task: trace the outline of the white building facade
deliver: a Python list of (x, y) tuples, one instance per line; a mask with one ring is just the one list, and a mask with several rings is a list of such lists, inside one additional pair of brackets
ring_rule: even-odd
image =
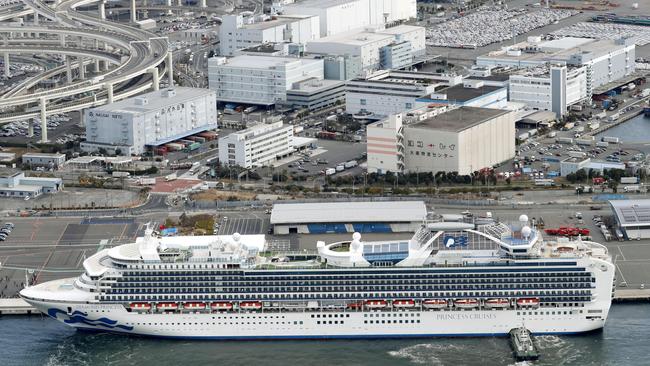
[(94, 152), (103, 149), (110, 153), (119, 153), (123, 155), (139, 155), (145, 152), (147, 148), (161, 145), (194, 134), (208, 130), (217, 128), (216, 93), (207, 89), (176, 87), (177, 88), (156, 91), (127, 99), (100, 107), (86, 110), (84, 116), (86, 123), (86, 133), (87, 141), (81, 143), (81, 148), (86, 151)]
[(320, 18), (320, 33), (322, 37), (334, 35), (365, 26), (379, 24), (390, 23), (417, 17), (417, 11), (416, 0), (306, 0), (283, 6), (283, 14), (300, 14), (315, 15)]
[(628, 39), (606, 40), (599, 40), (583, 38), (566, 37), (549, 41), (543, 41), (538, 37), (529, 37), (528, 41), (511, 46), (505, 47), (501, 50), (477, 57), (477, 66), (508, 66), (518, 68), (538, 67), (550, 63), (562, 64), (586, 68), (587, 90), (588, 95), (595, 93), (596, 88), (629, 75), (635, 71), (635, 45), (633, 41)]
[(434, 92), (436, 88), (445, 85), (454, 85), (462, 82), (462, 76), (394, 71), (382, 71), (365, 78), (353, 79), (346, 82), (346, 112), (350, 114), (371, 114), (376, 116), (383, 117), (409, 110), (418, 107), (418, 99)]
[(238, 131), (226, 136), (219, 138), (219, 160), (223, 165), (230, 166), (238, 166), (249, 169), (255, 167), (267, 166), (282, 157), (284, 157), (294, 152), (293, 137), (293, 126), (289, 125), (285, 125), (280, 121), (269, 124), (262, 124), (253, 126), (244, 130)]
[(456, 172), (463, 175), (500, 163), (515, 156), (515, 138), (514, 115), (509, 111), (495, 109), (468, 107), (453, 107), (449, 109), (442, 109), (410, 111), (391, 116), (368, 126), (367, 133), (368, 142), (367, 151), (369, 172), (385, 173), (389, 171), (410, 172)]
[(307, 51), (312, 54), (318, 54), (330, 56), (340, 56), (353, 57), (358, 59), (360, 69), (354, 77), (364, 77), (384, 68), (387, 59), (395, 59), (395, 67), (403, 67), (412, 63), (415, 58), (426, 53), (425, 38), (425, 29), (421, 27), (402, 25), (385, 29), (381, 26), (368, 27), (354, 30), (322, 38), (308, 43)]
[(265, 15), (246, 18), (240, 15), (224, 15), (219, 31), (220, 45), (220, 56), (234, 56), (237, 50), (268, 43), (294, 43), (303, 44), (320, 38), (320, 32), (319, 17), (314, 15), (293, 15), (269, 17)]
[(534, 72), (526, 72), (510, 75), (509, 84), (510, 101), (524, 103), (533, 109), (553, 111), (559, 117), (565, 115), (568, 107), (588, 98), (587, 73), (587, 67), (568, 68), (563, 65), (552, 65), (538, 73)]
[(216, 98), (221, 102), (228, 102), (267, 106), (285, 102), (287, 98), (287, 90), (291, 89), (294, 83), (300, 82), (311, 78), (324, 79), (324, 65), (323, 60), (302, 58), (242, 55), (228, 59), (221, 57), (216, 57), (209, 59), (208, 64), (209, 88), (216, 92)]

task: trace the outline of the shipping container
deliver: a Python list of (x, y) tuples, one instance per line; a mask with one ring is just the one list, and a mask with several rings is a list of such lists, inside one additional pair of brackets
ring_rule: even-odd
[(171, 173), (173, 174), (170, 174), (166, 176), (165, 177), (165, 181), (172, 181), (177, 179), (177, 174), (175, 173)]
[(187, 152), (191, 152), (196, 150), (200, 148), (201, 147), (201, 143), (197, 142), (195, 142), (186, 146), (185, 151)]
[(335, 169), (338, 172), (344, 171), (345, 170), (345, 166), (341, 164), (342, 165), (337, 165)]
[(156, 179), (154, 178), (140, 178), (139, 184), (142, 185), (155, 185), (156, 183)]
[(637, 177), (621, 177), (621, 183), (624, 184), (635, 184), (639, 183), (639, 178)]
[(129, 177), (130, 175), (130, 173), (129, 172), (119, 171), (113, 171), (112, 174), (113, 177), (121, 177), (121, 178), (125, 177)]
[(332, 175), (336, 173), (336, 169), (332, 168), (329, 168), (325, 170), (325, 174), (329, 176), (330, 175)]
[(207, 139), (204, 137), (198, 136), (194, 136), (195, 141), (201, 143), (205, 143)]
[(610, 143), (612, 143), (616, 144), (620, 142), (618, 137), (616, 137), (606, 136), (602, 138), (602, 141)]
[(560, 137), (556, 139), (556, 142), (566, 144), (573, 144), (573, 138), (565, 137)]
[(575, 151), (569, 151), (568, 154), (570, 157), (577, 158), (582, 158), (586, 157), (586, 153), (585, 152)]
[(596, 143), (596, 147), (603, 147), (607, 148), (609, 145), (609, 143), (605, 141), (601, 141)]

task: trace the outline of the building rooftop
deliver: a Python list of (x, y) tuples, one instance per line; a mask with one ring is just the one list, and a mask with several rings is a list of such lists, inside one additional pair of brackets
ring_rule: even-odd
[(11, 178), (19, 175), (22, 174), (22, 171), (12, 168), (0, 168), (0, 178)]
[(387, 28), (382, 30), (378, 30), (377, 33), (386, 34), (390, 34), (395, 35), (402, 34), (414, 31), (420, 31), (424, 32), (424, 27), (409, 25), (402, 24), (396, 26)]
[(253, 23), (248, 24), (244, 24), (243, 29), (261, 30), (268, 29), (292, 23), (302, 19), (313, 17), (312, 15), (298, 15), (292, 14), (290, 15), (277, 16), (276, 19), (272, 19), (265, 21), (261, 21)]
[(271, 224), (292, 224), (325, 223), (382, 222), (386, 223), (395, 222), (420, 222), (426, 219), (427, 210), (423, 201), (390, 201), (388, 202), (338, 202), (316, 203), (302, 203), (274, 204), (270, 220)]
[(632, 200), (611, 200), (609, 202), (620, 225), (624, 227), (644, 225), (650, 225), (650, 199), (636, 199)]
[(511, 75), (503, 73), (505, 74), (494, 74), (487, 76), (469, 76), (465, 79), (474, 80), (497, 81), (508, 81)]
[(292, 94), (296, 95), (301, 94), (310, 94), (340, 86), (344, 86), (345, 82), (340, 80), (332, 80), (324, 79), (310, 78), (299, 82), (294, 83), (291, 89), (286, 91), (288, 94)]
[[(523, 42), (477, 57), (477, 60), (484, 59), (500, 59), (516, 61), (538, 62), (557, 61), (569, 61), (573, 55), (593, 53), (595, 57), (608, 54), (613, 50), (625, 46), (614, 40), (600, 40), (587, 38), (565, 37), (565, 38), (535, 43)], [(513, 53), (509, 54), (506, 50), (522, 50), (520, 54)]]
[(354, 46), (361, 46), (371, 44), (382, 40), (391, 41), (394, 39), (394, 35), (390, 34), (386, 34), (379, 31), (377, 32), (367, 32), (362, 29), (357, 29), (345, 32), (344, 32), (314, 40), (309, 42), (309, 44), (328, 43), (336, 43)]
[(454, 132), (459, 132), (477, 125), (502, 115), (510, 113), (510, 111), (497, 109), (470, 107), (459, 107), (429, 118), (417, 123), (410, 125), (410, 127), (421, 128)]
[(466, 102), (493, 92), (505, 88), (500, 86), (484, 86), (476, 88), (471, 88), (465, 87), (461, 84), (460, 84), (438, 90), (435, 94), (446, 94), (446, 99), (450, 101)]
[(25, 153), (21, 156), (24, 158), (58, 158), (65, 157), (65, 154), (57, 153)]
[[(163, 89), (151, 92), (119, 101), (99, 107), (91, 109), (88, 115), (92, 116), (92, 113), (102, 112), (113, 113), (117, 112), (138, 113), (144, 113), (152, 111), (157, 111), (164, 107), (172, 106), (204, 96), (211, 94), (215, 94), (215, 92), (208, 89), (184, 87), (175, 87), (172, 89), (176, 94), (168, 97), (169, 89)], [(148, 100), (146, 104), (140, 105), (139, 101), (144, 99)]]
[(312, 63), (323, 62), (323, 60), (319, 59), (288, 57), (283, 57), (259, 55), (241, 55), (228, 59), (226, 63), (219, 67), (247, 68), (256, 69), (268, 69), (272, 67), (279, 67), (294, 63), (296, 64), (303, 63)]
[(358, 0), (307, 0), (303, 1), (297, 2), (285, 5), (285, 10), (298, 7), (314, 8), (323, 9), (328, 8), (334, 6), (341, 5), (354, 2)]

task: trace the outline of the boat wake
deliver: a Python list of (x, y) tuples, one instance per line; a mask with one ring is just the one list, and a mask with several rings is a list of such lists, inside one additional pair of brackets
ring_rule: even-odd
[(388, 354), (393, 357), (398, 358), (406, 359), (415, 364), (438, 365), (443, 365), (445, 364), (440, 357), (440, 354), (444, 352), (457, 352), (464, 347), (451, 344), (418, 344), (410, 346), (394, 351), (389, 351)]

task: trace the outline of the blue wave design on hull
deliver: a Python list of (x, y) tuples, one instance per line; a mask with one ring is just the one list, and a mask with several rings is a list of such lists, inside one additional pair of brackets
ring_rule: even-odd
[(95, 320), (87, 318), (88, 314), (84, 312), (79, 311), (75, 311), (70, 314), (62, 310), (55, 308), (50, 308), (47, 312), (48, 315), (53, 318), (59, 320), (58, 315), (61, 314), (67, 317), (69, 319), (62, 319), (63, 322), (67, 324), (74, 324), (79, 323), (96, 327), (103, 327), (109, 329), (113, 329), (117, 328), (129, 331), (133, 330), (133, 327), (119, 324), (116, 320), (114, 320), (104, 317)]

